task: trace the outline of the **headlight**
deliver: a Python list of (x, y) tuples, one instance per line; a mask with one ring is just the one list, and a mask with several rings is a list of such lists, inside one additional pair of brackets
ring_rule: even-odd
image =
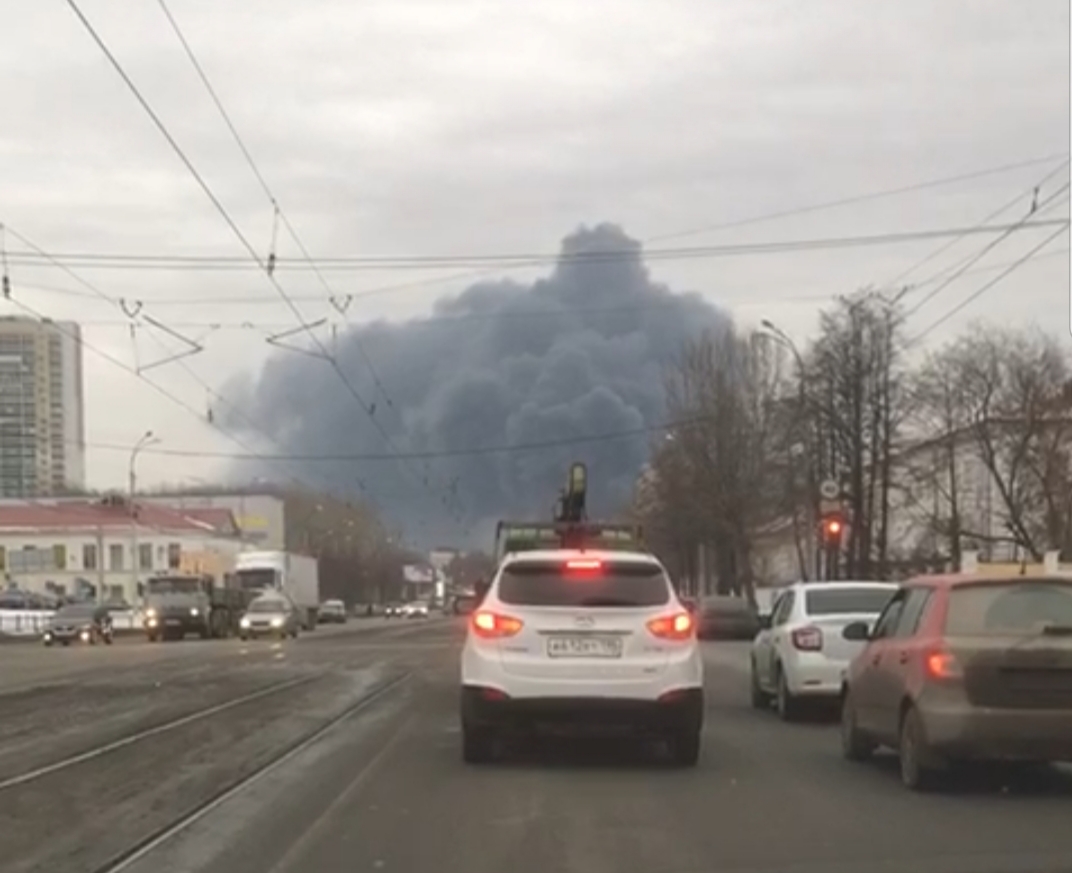
[(192, 616), (196, 616), (200, 613), (199, 612), (198, 608), (194, 607), (190, 607), (190, 615)]
[(87, 630), (82, 630), (80, 636), (83, 641), (88, 641), (90, 638), (90, 632)]
[(250, 619), (245, 616), (240, 619), (240, 627), (245, 628), (250, 628)]
[(145, 614), (148, 618), (152, 618), (156, 617), (157, 613), (155, 608), (150, 608), (146, 610)]
[(282, 627), (284, 623), (284, 618), (277, 616), (271, 619), (271, 626), (277, 628)]

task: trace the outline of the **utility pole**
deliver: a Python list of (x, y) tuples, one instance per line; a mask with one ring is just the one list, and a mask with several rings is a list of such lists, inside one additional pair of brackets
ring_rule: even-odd
[(128, 501), (129, 505), (132, 561), (132, 605), (138, 596), (139, 568), (138, 520), (135, 500), (136, 496), (136, 460), (139, 453), (143, 448), (161, 442), (154, 436), (153, 431), (147, 430), (132, 448), (129, 461)]

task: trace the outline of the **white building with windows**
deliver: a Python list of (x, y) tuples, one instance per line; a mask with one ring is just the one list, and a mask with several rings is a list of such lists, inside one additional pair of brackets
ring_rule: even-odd
[(235, 556), (244, 546), (231, 512), (218, 509), (182, 509), (139, 503), (133, 516), (125, 499), (110, 499), (103, 501), (0, 501), (0, 573), (4, 574), (2, 587), (70, 596), (86, 596), (92, 591), (103, 591), (107, 599), (137, 604), (140, 598), (139, 584), (154, 574), (180, 568), (184, 555), (217, 553), (224, 556)]

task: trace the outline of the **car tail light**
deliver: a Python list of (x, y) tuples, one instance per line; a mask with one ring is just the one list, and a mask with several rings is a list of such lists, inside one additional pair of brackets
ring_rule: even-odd
[(496, 639), (516, 635), (523, 628), (523, 622), (519, 619), (489, 611), (480, 611), (473, 614), (471, 622), (472, 630), (478, 636), (485, 639)]
[(823, 646), (823, 635), (821, 629), (814, 627), (806, 627), (795, 630), (791, 633), (791, 638), (793, 646), (797, 649), (803, 651), (820, 651)]
[(939, 680), (956, 680), (964, 675), (960, 664), (952, 654), (946, 651), (939, 650), (930, 652), (925, 659), (925, 667), (928, 678)]
[(695, 634), (695, 621), (692, 615), (687, 612), (676, 613), (676, 614), (658, 617), (647, 622), (647, 628), (652, 635), (662, 639), (675, 640), (687, 640)]
[(598, 571), (602, 569), (602, 561), (597, 559), (571, 559), (566, 562), (566, 569), (576, 571)]

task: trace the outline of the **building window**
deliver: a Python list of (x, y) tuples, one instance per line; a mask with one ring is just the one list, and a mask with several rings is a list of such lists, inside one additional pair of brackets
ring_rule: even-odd
[(181, 564), (181, 544), (177, 543), (169, 543), (167, 549), (168, 569), (178, 569)]
[(122, 544), (111, 544), (109, 547), (109, 565), (111, 570), (115, 571), (124, 569), (124, 548)]
[(98, 555), (97, 544), (84, 544), (82, 548), (82, 561), (83, 569), (88, 570), (94, 570), (98, 569)]
[(55, 557), (52, 549), (40, 549), (32, 545), (28, 545), (19, 550), (12, 551), (8, 556), (9, 570), (13, 573), (34, 573), (47, 572), (55, 569)]
[(59, 570), (67, 570), (67, 549), (65, 545), (61, 544), (57, 544), (52, 547), (54, 569)]
[(153, 570), (153, 562), (152, 545), (143, 543), (138, 546), (138, 558), (140, 570)]

